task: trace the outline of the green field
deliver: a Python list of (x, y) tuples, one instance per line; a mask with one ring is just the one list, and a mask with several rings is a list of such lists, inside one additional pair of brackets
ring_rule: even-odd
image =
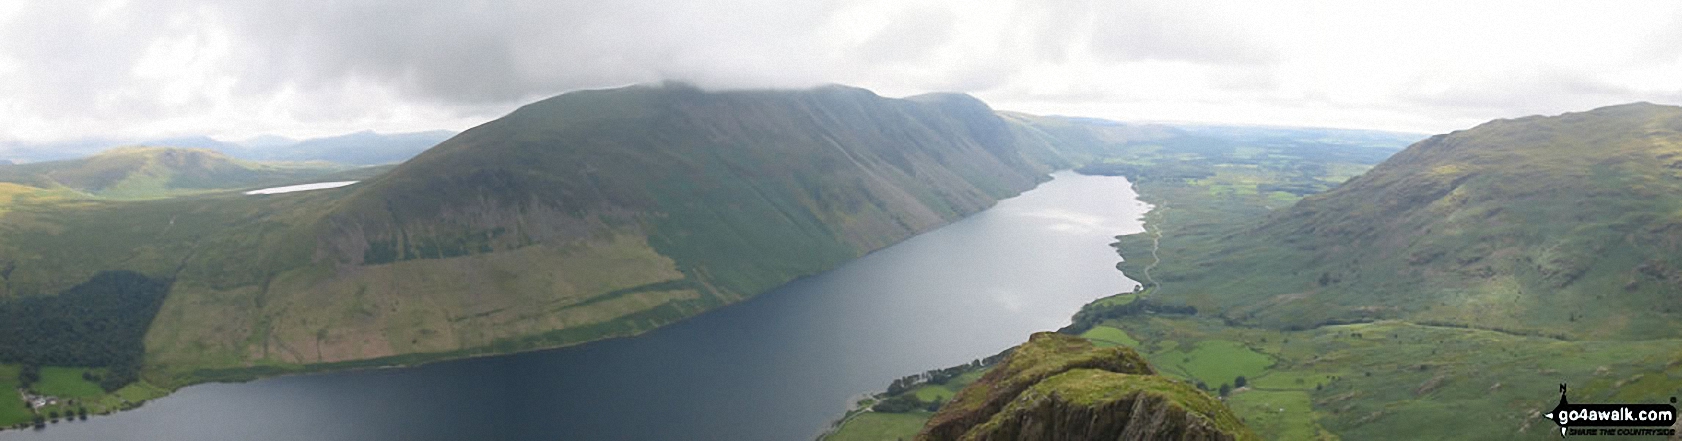
[(939, 401), (943, 402), (948, 401), (956, 394), (956, 391), (946, 386), (934, 385), (927, 385), (916, 389), (912, 392), (919, 400), (927, 402)]
[[(62, 421), (84, 409), (91, 415), (106, 414), (135, 407), (146, 401), (166, 396), (170, 391), (143, 381), (132, 383), (112, 393), (105, 393), (98, 385), (83, 378), (83, 372), (90, 372), (96, 375), (105, 375), (105, 369), (95, 369), (47, 366), (40, 369), (41, 380), (31, 386), (31, 393), (54, 397), (58, 402), (40, 409), (39, 413), (45, 418), (56, 412)], [(0, 386), (6, 395), (0, 399), (0, 428), (14, 427), (18, 424), (29, 424), (37, 414), (25, 406), (17, 392), (18, 365), (0, 364)]]
[(1284, 390), (1280, 391), (1251, 389), (1233, 394), (1225, 401), (1235, 414), (1239, 415), (1246, 425), (1259, 434), (1265, 434), (1269, 439), (1292, 440), (1307, 440), (1319, 438), (1335, 438), (1315, 424), (1309, 393), (1298, 390)]
[(909, 440), (913, 438), (933, 414), (928, 412), (890, 413), (867, 412), (858, 415), (849, 420), (838, 430), (824, 439), (828, 441), (886, 441)]
[(1091, 340), (1097, 345), (1101, 347), (1122, 345), (1136, 348), (1139, 346), (1139, 342), (1128, 335), (1126, 332), (1116, 328), (1104, 326), (1098, 326), (1081, 334), (1081, 337)]
[(1125, 293), (1127, 294), (1118, 294), (1098, 299), (1091, 303), (1102, 306), (1118, 306), (1127, 304), (1132, 302), (1139, 298), (1140, 294)]
[(1148, 358), (1159, 371), (1189, 379), (1203, 382), (1212, 390), (1222, 385), (1234, 385), (1235, 378), (1242, 376), (1253, 378), (1275, 363), (1271, 357), (1254, 351), (1239, 342), (1223, 340), (1199, 340), (1182, 346), (1193, 346), (1192, 350), (1172, 349), (1150, 354)]
[(11, 427), (18, 424), (28, 423), (32, 420), (33, 414), (24, 404), (21, 396), (17, 394), (19, 368), (15, 365), (0, 364), (0, 428)]
[(79, 368), (57, 367), (42, 367), (40, 371), (41, 380), (32, 386), (35, 391), (41, 394), (65, 398), (94, 398), (105, 394), (98, 384), (86, 380), (82, 376), (89, 369)]

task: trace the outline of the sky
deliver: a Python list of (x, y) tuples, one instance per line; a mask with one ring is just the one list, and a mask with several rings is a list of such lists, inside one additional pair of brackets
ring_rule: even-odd
[(51, 142), (90, 138), (137, 139), (200, 135), (231, 141), (267, 134), (304, 138), (370, 129), (386, 132), (468, 128), (508, 113), (519, 105), (568, 91), (677, 80), (713, 89), (806, 87), (834, 83), (866, 87), (888, 97), (942, 91), (971, 93), (1001, 110), (1139, 121), (1330, 127), (1442, 133), (1494, 119), (1578, 111), (1636, 101), (1682, 105), (1682, 2), (1418, 1), (1283, 1), (871, 0), (847, 1), (727, 0), (703, 2), (655, 0), (576, 1), (256, 0), (21, 0), (0, 4), (0, 142)]

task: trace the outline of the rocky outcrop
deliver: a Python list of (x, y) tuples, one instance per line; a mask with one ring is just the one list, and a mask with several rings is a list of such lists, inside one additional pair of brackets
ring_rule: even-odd
[(982, 378), (963, 390), (925, 426), (918, 440), (1221, 440), (1256, 439), (1221, 402), (1184, 383), (1156, 375), (1145, 360), (1132, 350), (1124, 347), (1096, 348), (1084, 339), (1055, 333), (1038, 333)]

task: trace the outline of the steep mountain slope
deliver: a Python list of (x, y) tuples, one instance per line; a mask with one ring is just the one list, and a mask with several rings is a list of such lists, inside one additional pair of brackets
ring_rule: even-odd
[[(1682, 332), (1682, 311), (1673, 306), (1682, 288), (1682, 182), (1682, 108), (1640, 103), (1556, 116), (1500, 120), (1422, 141), (1332, 191), (1307, 198), (1255, 224), (1200, 229), (1161, 238), (1161, 264), (1151, 274), (1162, 285), (1152, 296), (1161, 301), (1188, 304), (1239, 322), (1286, 328), (1383, 318), (1576, 338), (1671, 338)], [(1123, 238), (1123, 255), (1150, 256), (1149, 239)], [(1143, 277), (1139, 266), (1123, 265), (1131, 276)]]
[(503, 118), (474, 128), (373, 179), (340, 189), (260, 197), (221, 194), (136, 202), (17, 199), (0, 218), (1, 297), (55, 294), (107, 270), (128, 270), (174, 282), (146, 338), (148, 373), (164, 384), (347, 365), (386, 364), (559, 345), (636, 333), (768, 290), (797, 277), (813, 274), (978, 210), (1036, 185), (1051, 168), (1070, 166), (1046, 136), (1019, 122), (1003, 120), (979, 100), (958, 94), (887, 99), (861, 89), (834, 86), (802, 91), (707, 92), (679, 84), (569, 93), (527, 106)]
[(1131, 440), (1158, 439), (1219, 440), (1257, 439), (1221, 402), (1186, 383), (1159, 376), (1143, 358), (1127, 347), (1098, 348), (1083, 338), (1053, 333), (1037, 333), (974, 383), (963, 389), (934, 415), (916, 438), (920, 440)]
[(247, 188), (295, 181), (342, 170), (347, 167), (324, 163), (258, 163), (236, 160), (213, 150), (158, 147), (122, 147), (108, 150), (86, 158), (16, 165), (0, 165), (0, 181), (46, 189), (64, 188), (96, 197), (123, 199), (156, 198), (210, 190)]

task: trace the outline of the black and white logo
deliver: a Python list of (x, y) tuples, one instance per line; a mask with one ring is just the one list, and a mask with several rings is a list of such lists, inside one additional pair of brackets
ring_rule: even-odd
[[(1567, 384), (1560, 385), (1560, 399), (1558, 405), (1543, 416), (1554, 422), (1560, 429), (1561, 435), (1606, 435), (1629, 436), (1652, 435), (1672, 436), (1676, 431), (1670, 427), (1676, 422), (1676, 408), (1671, 404), (1572, 404), (1566, 398)], [(1676, 398), (1672, 397), (1670, 402), (1675, 403)]]

